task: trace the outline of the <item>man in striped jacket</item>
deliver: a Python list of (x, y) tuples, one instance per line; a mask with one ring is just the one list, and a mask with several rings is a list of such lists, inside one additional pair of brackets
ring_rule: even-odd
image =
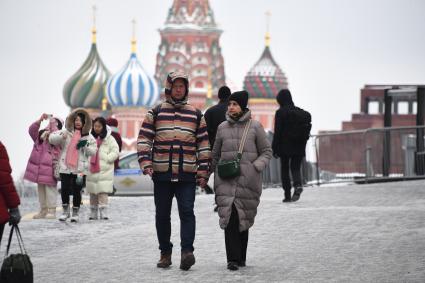
[(206, 124), (201, 112), (193, 106), (187, 103), (189, 82), (187, 75), (180, 72), (172, 72), (167, 77), (165, 92), (166, 100), (156, 107), (148, 111), (140, 129), (137, 145), (140, 166), (144, 174), (150, 175), (154, 183), (154, 197), (156, 209), (156, 227), (161, 255), (156, 267), (165, 268), (171, 266), (171, 257), (173, 245), (170, 241), (171, 231), (171, 222), (170, 217), (173, 196), (177, 198), (181, 228), (181, 260), (180, 269), (187, 270), (195, 263), (193, 242), (195, 237), (195, 222), (194, 207), (196, 182), (202, 187), (206, 186), (209, 175), (209, 167), (211, 155)]

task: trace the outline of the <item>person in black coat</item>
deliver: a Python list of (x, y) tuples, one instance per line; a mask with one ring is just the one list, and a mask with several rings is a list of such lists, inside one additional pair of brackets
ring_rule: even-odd
[(227, 110), (228, 104), (228, 99), (231, 93), (230, 89), (226, 86), (222, 86), (219, 90), (218, 94), (219, 102), (215, 105), (211, 107), (206, 111), (204, 115), (207, 126), (208, 135), (211, 149), (213, 148), (218, 126), (224, 121), (226, 120), (225, 115)]
[[(303, 141), (295, 141), (291, 140), (288, 134), (290, 127), (288, 120), (289, 111), (295, 109), (291, 94), (288, 89), (283, 89), (279, 91), (276, 99), (280, 106), (275, 115), (275, 131), (272, 144), (273, 154), (276, 157), (280, 157), (281, 165), (281, 171), (282, 185), (285, 197), (282, 202), (296, 201), (300, 198), (300, 194), (303, 192), (301, 177), (301, 163), (305, 155), (305, 151), (307, 140)], [(291, 182), (289, 170), (291, 170), (293, 182), (294, 192), (293, 196), (291, 198)]]
[[(211, 149), (212, 151), (218, 127), (223, 121), (227, 121), (225, 115), (227, 111), (228, 105), (228, 99), (231, 94), (230, 90), (227, 86), (223, 86), (219, 88), (218, 94), (219, 102), (215, 105), (206, 110), (204, 115), (207, 126), (207, 130)], [(207, 185), (206, 189), (208, 193), (213, 193), (213, 190)], [(218, 207), (216, 206), (214, 209), (215, 212), (217, 212)]]

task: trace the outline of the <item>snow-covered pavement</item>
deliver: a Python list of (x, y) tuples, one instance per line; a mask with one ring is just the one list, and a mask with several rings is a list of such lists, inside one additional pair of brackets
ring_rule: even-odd
[[(283, 192), (279, 189), (264, 190), (255, 225), (250, 229), (247, 259), (247, 266), (236, 271), (227, 271), (224, 242), (224, 232), (219, 228), (217, 214), (213, 212), (213, 195), (197, 195), (195, 212), (197, 221), (195, 245), (196, 264), (187, 272), (180, 270), (179, 223), (176, 203), (173, 204), (172, 221), (172, 240), (174, 244), (173, 266), (166, 270), (156, 268), (159, 253), (155, 230), (153, 197), (111, 197), (110, 221), (88, 221), (88, 205), (83, 207), (82, 220), (79, 224), (61, 223), (56, 220), (36, 220), (24, 219), (20, 225), (26, 247), (34, 265), (35, 282), (231, 282), (425, 282), (425, 181), (404, 182), (336, 187), (306, 188), (298, 203), (282, 203)], [(36, 208), (35, 199), (23, 199), (22, 210), (27, 213)], [(9, 228), (4, 233), (1, 251), (4, 252)]]

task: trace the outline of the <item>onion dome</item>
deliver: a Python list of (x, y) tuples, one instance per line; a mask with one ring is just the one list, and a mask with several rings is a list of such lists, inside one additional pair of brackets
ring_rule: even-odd
[(72, 108), (84, 107), (85, 108), (93, 108), (102, 109), (102, 100), (105, 96), (105, 86), (107, 81), (111, 74), (105, 66), (97, 51), (96, 42), (96, 30), (94, 27), (92, 33), (92, 43), (89, 55), (83, 64), (75, 74), (65, 83), (63, 91), (63, 97), (66, 104)]
[(264, 50), (260, 58), (256, 63), (249, 71), (245, 77), (243, 85), (244, 90), (247, 90), (250, 94), (250, 98), (270, 98), (275, 99), (276, 96), (279, 90), (288, 88), (287, 78), (279, 66), (274, 59), (271, 53), (269, 45), (270, 37), (268, 33), (266, 35), (266, 45)]
[(158, 83), (155, 79), (147, 74), (137, 58), (136, 53), (136, 41), (133, 34), (132, 47), (132, 52), (129, 60), (121, 70), (110, 78), (107, 83), (106, 89), (109, 102), (113, 107), (152, 107), (158, 100), (160, 95)]

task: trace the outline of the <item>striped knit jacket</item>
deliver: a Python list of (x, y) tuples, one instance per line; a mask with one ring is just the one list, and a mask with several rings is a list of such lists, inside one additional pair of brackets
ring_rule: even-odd
[(152, 167), (155, 173), (164, 173), (169, 171), (170, 161), (172, 165), (171, 172), (171, 179), (175, 181), (181, 177), (181, 172), (196, 174), (196, 178), (204, 178), (208, 179), (211, 154), (205, 119), (202, 115), (198, 125), (197, 109), (189, 104), (173, 105), (168, 99), (164, 103), (163, 101), (155, 119), (153, 109), (149, 110), (146, 115), (140, 129), (137, 144), (137, 148), (141, 170)]

